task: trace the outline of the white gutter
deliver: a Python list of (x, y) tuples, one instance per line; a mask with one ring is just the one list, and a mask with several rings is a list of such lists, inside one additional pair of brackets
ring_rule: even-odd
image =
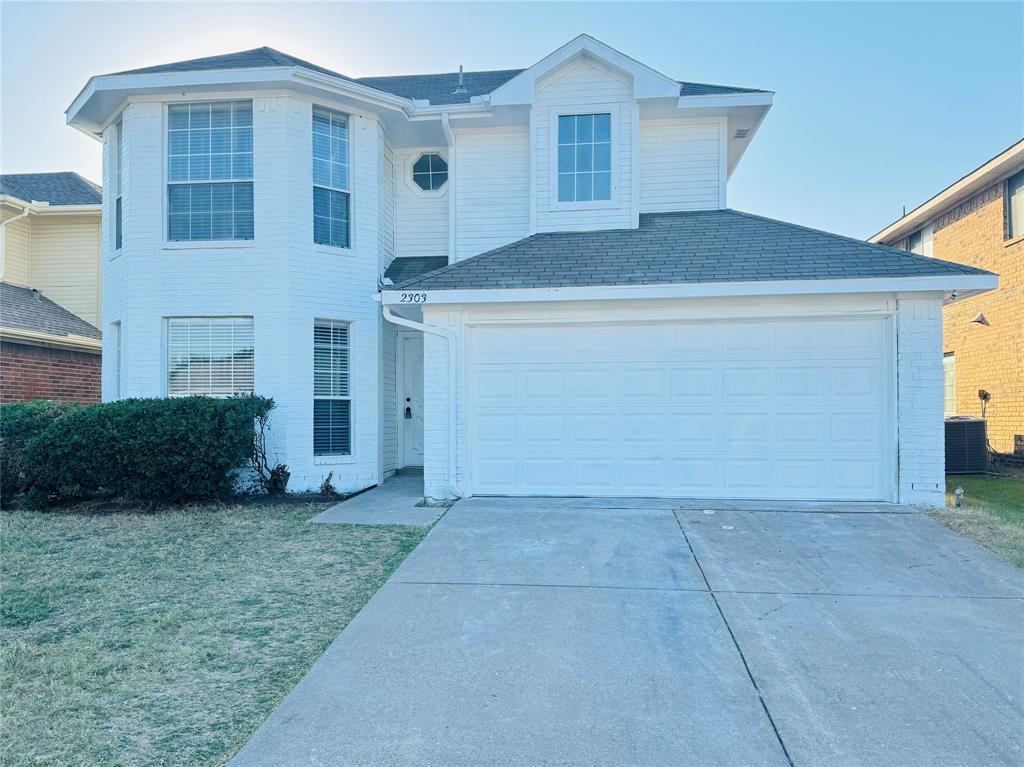
[(456, 228), (455, 179), (456, 171), (455, 138), (450, 126), (449, 112), (442, 112), (441, 117), (441, 126), (447, 141), (448, 157), (448, 210), (449, 214), (448, 259), (449, 265), (456, 262)]
[(32, 212), (32, 203), (24, 205), (20, 213), (6, 220), (0, 221), (0, 228), (6, 227), (7, 225), (27, 216)]
[(456, 417), (457, 395), (456, 388), (457, 366), (457, 340), (454, 332), (449, 329), (410, 320), (393, 314), (391, 307), (384, 305), (382, 309), (383, 317), (393, 324), (441, 337), (446, 339), (448, 346), (448, 470), (448, 481), (449, 489), (453, 497), (462, 498), (465, 492), (457, 485), (457, 452)]

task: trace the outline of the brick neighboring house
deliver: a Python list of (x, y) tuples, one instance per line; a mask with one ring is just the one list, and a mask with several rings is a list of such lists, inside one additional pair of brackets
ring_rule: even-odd
[(42, 173), (0, 175), (0, 403), (39, 400), (99, 402), (101, 389), (100, 268), (101, 189), (74, 173)]
[[(988, 438), (992, 451), (1024, 455), (1024, 139), (960, 179), (869, 239), (873, 242), (903, 248), (919, 254), (982, 268), (999, 274), (999, 289), (953, 302), (944, 308), (945, 415), (985, 416), (988, 422)], [(978, 391), (987, 391), (991, 399), (983, 404)]]

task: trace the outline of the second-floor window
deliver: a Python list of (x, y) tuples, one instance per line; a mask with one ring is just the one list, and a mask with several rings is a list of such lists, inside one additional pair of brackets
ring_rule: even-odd
[(314, 107), (312, 123), (313, 191), (313, 234), (315, 243), (343, 248), (350, 247), (349, 127), (347, 114), (320, 107)]
[(565, 202), (606, 201), (611, 199), (611, 115), (607, 113), (597, 114), (561, 115), (558, 119), (558, 201)]
[(1006, 238), (1013, 239), (1024, 236), (1024, 170), (1007, 179), (1006, 226)]
[(168, 239), (173, 241), (252, 240), (254, 235), (253, 206), (253, 117), (251, 101), (216, 101), (168, 105)]
[(124, 160), (123, 122), (119, 121), (115, 124), (113, 132), (113, 143), (110, 156), (112, 185), (114, 190), (114, 249), (119, 251), (122, 247), (123, 217), (123, 184)]
[(930, 224), (914, 232), (907, 238), (907, 250), (913, 253), (929, 257), (933, 257), (933, 226)]

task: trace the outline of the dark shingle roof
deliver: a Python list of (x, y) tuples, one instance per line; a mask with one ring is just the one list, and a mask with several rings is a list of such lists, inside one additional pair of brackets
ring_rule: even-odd
[(41, 294), (35, 290), (10, 284), (5, 282), (0, 282), (0, 326), (40, 332), (58, 336), (75, 335), (98, 339), (102, 336), (97, 328)]
[[(464, 72), (465, 94), (455, 94), (459, 76), (457, 72), (430, 74), (352, 78), (268, 47), (112, 73), (117, 75), (255, 68), (279, 66), (297, 66), (333, 76), (405, 98), (427, 100), (433, 105), (469, 103), (472, 97), (490, 93), (525, 70), (517, 69)], [(680, 82), (680, 95), (686, 96), (754, 92), (760, 92), (751, 89), (695, 83)]]
[(53, 173), (9, 174), (0, 175), (0, 194), (12, 196), (27, 202), (36, 201), (59, 205), (100, 204), (102, 199), (101, 188), (74, 172), (57, 172)]
[(467, 94), (455, 94), (459, 77), (458, 72), (450, 73), (397, 76), (368, 77), (360, 78), (356, 81), (373, 88), (411, 99), (429, 100), (432, 105), (469, 103), (472, 97), (490, 93), (523, 71), (522, 69), (464, 72), (463, 79)]
[(407, 257), (395, 258), (384, 273), (384, 277), (390, 279), (396, 285), (402, 282), (408, 281), (448, 265), (448, 259), (445, 255), (438, 257)]
[(981, 270), (733, 210), (725, 209), (640, 215), (639, 229), (537, 234), (395, 286), (399, 288), (436, 289), (481, 289), (629, 285), (690, 283), (904, 277), (988, 273)]

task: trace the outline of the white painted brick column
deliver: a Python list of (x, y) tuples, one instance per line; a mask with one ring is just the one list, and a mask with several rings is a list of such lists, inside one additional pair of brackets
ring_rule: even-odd
[(944, 506), (944, 444), (942, 348), (942, 296), (899, 296), (897, 302), (897, 338), (899, 503), (936, 506)]

